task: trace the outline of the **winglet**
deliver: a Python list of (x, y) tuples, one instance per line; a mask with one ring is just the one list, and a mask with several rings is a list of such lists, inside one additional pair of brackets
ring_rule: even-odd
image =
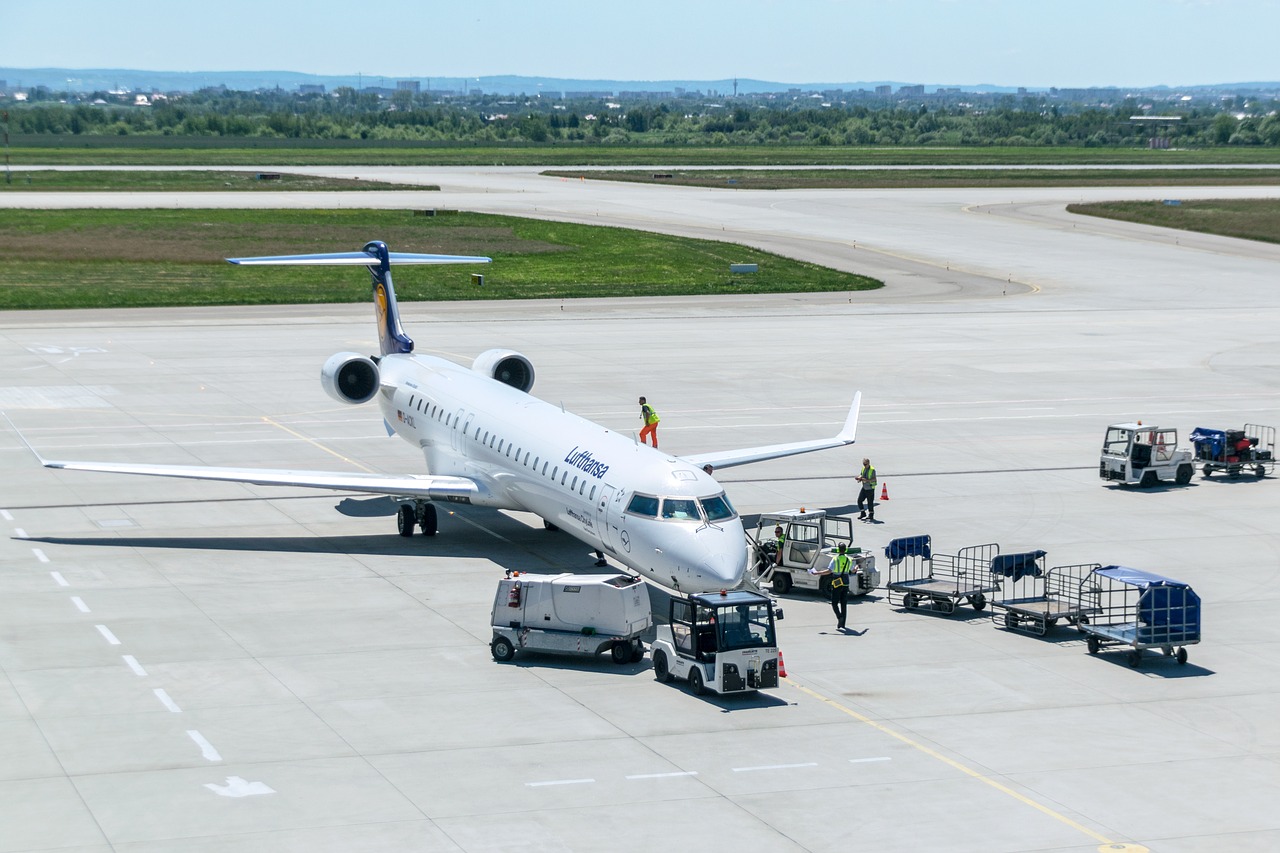
[(6, 412), (0, 411), (0, 414), (13, 430), (23, 444), (32, 455), (39, 461), (42, 466), (49, 467), (49, 463), (38, 453), (12, 421), (9, 417)]
[(861, 391), (855, 393), (845, 424), (837, 437), (841, 440), (847, 443), (852, 443), (856, 440), (855, 437), (860, 410), (861, 396)]

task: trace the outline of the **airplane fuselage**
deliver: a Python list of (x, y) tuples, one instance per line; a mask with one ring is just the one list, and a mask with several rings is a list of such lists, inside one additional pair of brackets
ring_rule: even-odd
[(746, 564), (745, 533), (736, 512), (724, 518), (727, 500), (716, 480), (694, 466), (461, 365), (436, 357), (417, 354), (389, 354), (380, 358), (381, 389), (377, 398), (387, 424), (402, 438), (422, 450), (430, 474), (466, 477), (478, 485), (468, 502), (478, 505), (531, 512), (660, 584), (687, 592), (714, 590), (740, 583)]

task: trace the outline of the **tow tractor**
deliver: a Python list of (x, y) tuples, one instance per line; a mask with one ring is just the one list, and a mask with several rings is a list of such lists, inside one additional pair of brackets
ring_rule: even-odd
[(1194, 472), (1191, 450), (1178, 449), (1177, 429), (1147, 426), (1140, 422), (1115, 424), (1107, 427), (1100, 459), (1099, 475), (1103, 480), (1149, 488), (1163, 481), (1173, 481), (1180, 485), (1189, 484)]
[[(675, 678), (686, 679), (695, 695), (738, 693), (778, 687), (780, 653), (776, 642), (775, 613), (771, 600), (766, 596), (742, 590), (733, 590), (671, 598), (668, 624), (658, 624), (650, 651), (655, 679), (665, 683)], [(779, 610), (776, 617), (783, 618)]]
[(1237, 478), (1245, 470), (1250, 470), (1260, 479), (1275, 469), (1275, 427), (1255, 424), (1245, 424), (1242, 430), (1196, 428), (1191, 434), (1190, 438), (1194, 445), (1196, 462), (1202, 464), (1202, 475), (1207, 478), (1215, 471), (1225, 471), (1230, 478)]
[[(802, 508), (762, 514), (753, 536), (748, 533), (749, 563), (756, 585), (762, 589), (768, 584), (775, 594), (785, 594), (793, 588), (829, 593), (830, 575), (815, 575), (814, 571), (826, 569), (839, 544), (845, 544), (853, 561), (857, 579), (850, 587), (850, 595), (863, 595), (879, 586), (880, 578), (873, 555), (852, 547), (852, 523), (848, 517), (830, 516), (823, 510), (807, 511)], [(777, 541), (772, 537), (775, 527), (782, 527), (784, 532), (782, 554), (779, 560)]]

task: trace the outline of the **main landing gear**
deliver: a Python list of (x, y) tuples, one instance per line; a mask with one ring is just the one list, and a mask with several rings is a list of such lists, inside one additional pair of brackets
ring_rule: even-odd
[(400, 503), (397, 514), (397, 526), (399, 534), (404, 537), (412, 536), (416, 524), (425, 536), (435, 536), (438, 530), (438, 517), (435, 505), (429, 501), (416, 500), (416, 501)]

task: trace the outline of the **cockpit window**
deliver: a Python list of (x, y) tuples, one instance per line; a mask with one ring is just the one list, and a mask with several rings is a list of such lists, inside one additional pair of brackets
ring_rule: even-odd
[(697, 501), (693, 499), (679, 498), (664, 498), (661, 517), (665, 519), (688, 520), (699, 520), (700, 516), (697, 507)]
[(714, 522), (732, 518), (736, 513), (724, 494), (700, 499), (700, 503), (708, 521)]
[(640, 516), (655, 518), (658, 514), (659, 500), (657, 497), (640, 494), (635, 494), (629, 503), (627, 508), (627, 512)]

